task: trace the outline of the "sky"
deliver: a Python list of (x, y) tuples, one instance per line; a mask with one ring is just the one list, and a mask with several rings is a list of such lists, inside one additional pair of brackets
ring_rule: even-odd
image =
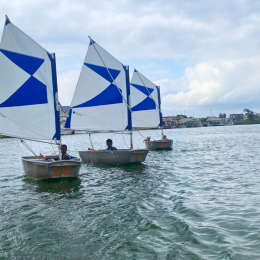
[(152, 81), (161, 87), (162, 105), (162, 111), (164, 116), (184, 114), (197, 117), (216, 116), (220, 113), (242, 113), (244, 108), (248, 108), (260, 113), (260, 1), (248, 0), (196, 0), (165, 0), (161, 1), (135, 0), (112, 0), (108, 1), (100, 0), (96, 1), (82, 0), (39, 0), (35, 1), (23, 0), (0, 0), (0, 21), (4, 28), (5, 14), (18, 27), (49, 51), (56, 53), (59, 91), (59, 100), (64, 105), (70, 105), (89, 42), (89, 36), (110, 53), (124, 64), (130, 66), (130, 73), (135, 68)]

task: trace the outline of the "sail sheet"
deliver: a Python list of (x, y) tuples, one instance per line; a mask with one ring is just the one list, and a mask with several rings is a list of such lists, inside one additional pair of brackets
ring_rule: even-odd
[(55, 139), (60, 141), (60, 130), (58, 106), (58, 97), (55, 55), (48, 52), (18, 28), (10, 22), (7, 16), (6, 19), (0, 46), (0, 133), (9, 136), (32, 139), (49, 140)]
[(129, 76), (129, 71), (128, 66), (125, 66), (116, 59), (99, 45), (91, 39), (88, 49), (81, 71), (72, 101), (71, 106), (65, 127), (76, 130), (85, 130), (91, 132), (105, 132), (131, 130), (131, 118), (129, 102), (130, 89)]
[(160, 96), (160, 88), (153, 83), (144, 76), (138, 71), (135, 68), (131, 81), (130, 89), (131, 93), (131, 98), (132, 120), (132, 126), (139, 128), (157, 128), (162, 126), (162, 115), (160, 109), (161, 105)]

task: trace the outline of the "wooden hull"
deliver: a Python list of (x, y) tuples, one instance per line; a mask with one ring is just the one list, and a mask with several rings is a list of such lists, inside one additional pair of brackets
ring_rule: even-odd
[(165, 140), (149, 141), (145, 141), (146, 148), (150, 150), (155, 150), (168, 149), (172, 149), (173, 144), (173, 140), (169, 139)]
[(187, 128), (187, 126), (177, 126), (177, 128)]
[(76, 157), (75, 157), (71, 160), (61, 160), (53, 162), (51, 161), (47, 161), (38, 157), (32, 156), (28, 157), (22, 157), (22, 162), (24, 171), (27, 176), (34, 179), (46, 179), (61, 178), (65, 178), (78, 177), (80, 168), (81, 166), (81, 159)]
[(139, 163), (144, 162), (149, 151), (147, 149), (129, 150), (119, 149), (121, 150), (111, 151), (102, 150), (98, 151), (79, 151), (80, 158), (81, 158), (83, 163), (104, 164), (115, 165), (133, 163)]

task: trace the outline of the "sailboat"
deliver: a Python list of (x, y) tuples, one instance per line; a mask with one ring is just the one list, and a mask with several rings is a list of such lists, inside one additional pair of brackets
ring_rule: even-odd
[[(54, 141), (56, 145), (61, 146), (59, 114), (58, 95), (55, 54), (47, 51), (18, 28), (6, 17), (4, 28), (0, 46), (0, 133), (4, 135), (22, 139), (23, 143), (27, 140), (50, 143)], [(33, 178), (40, 179), (70, 177), (74, 177), (78, 176), (81, 164), (80, 158), (73, 158), (70, 160), (61, 160), (61, 152), (59, 149), (59, 156), (37, 156), (30, 147), (26, 144), (27, 148), (35, 155), (22, 157), (23, 168), (26, 175)]]
[[(162, 129), (162, 118), (161, 105), (160, 88), (153, 83), (138, 71), (135, 68), (131, 81), (131, 99), (132, 121), (132, 126), (139, 129), (146, 128), (158, 129)], [(149, 150), (166, 149), (172, 149), (173, 141), (170, 139), (152, 140), (144, 140), (146, 146)], [(162, 134), (163, 137), (163, 131)]]
[(75, 91), (71, 104), (69, 114), (65, 124), (65, 128), (76, 130), (84, 130), (88, 133), (117, 132), (129, 133), (130, 137), (130, 149), (120, 149), (111, 151), (90, 149), (86, 151), (78, 151), (83, 163), (108, 164), (116, 164), (139, 163), (145, 160), (148, 153), (148, 149), (133, 149), (132, 134), (132, 122), (130, 100), (129, 66), (125, 66), (89, 37), (90, 42)]

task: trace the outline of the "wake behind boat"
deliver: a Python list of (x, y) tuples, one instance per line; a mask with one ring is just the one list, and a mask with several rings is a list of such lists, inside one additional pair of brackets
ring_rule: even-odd
[[(131, 81), (131, 105), (133, 121), (133, 127), (138, 128), (145, 128), (162, 129), (162, 118), (161, 107), (160, 88), (154, 84), (135, 69)], [(171, 139), (167, 139), (163, 132), (162, 133), (163, 140), (157, 140), (151, 141), (149, 136), (144, 141), (146, 146), (149, 150), (172, 149), (173, 142)]]
[[(47, 139), (50, 145), (54, 141), (56, 145), (61, 146), (59, 114), (58, 93), (55, 55), (48, 52), (19, 29), (6, 17), (5, 25), (0, 46), (0, 75), (1, 79), (0, 86), (0, 130), (1, 134), (22, 139), (26, 139), (40, 142)], [(50, 156), (37, 156), (28, 145), (23, 142), (26, 146), (35, 156), (27, 157), (22, 157), (23, 166), (25, 174), (32, 178), (41, 179), (51, 178), (72, 177), (78, 176), (81, 163), (80, 158), (72, 158), (72, 160), (62, 160), (61, 152), (59, 149), (59, 156), (54, 155)]]
[(108, 132), (123, 132), (130, 135), (130, 150), (123, 149), (108, 151), (97, 151), (93, 148), (86, 151), (80, 151), (79, 154), (83, 163), (110, 164), (115, 164), (138, 163), (145, 161), (148, 151), (147, 149), (133, 149), (132, 138), (132, 120), (130, 102), (130, 92), (129, 67), (125, 66), (90, 38), (90, 42), (89, 46), (70, 107), (69, 115), (64, 128), (78, 130), (83, 130), (89, 133)]

